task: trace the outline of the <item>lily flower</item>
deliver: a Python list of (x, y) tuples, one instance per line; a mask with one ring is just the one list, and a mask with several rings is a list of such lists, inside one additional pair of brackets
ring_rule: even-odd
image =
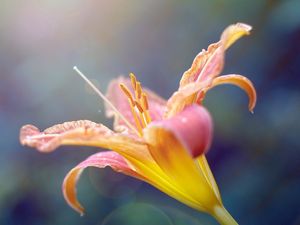
[(219, 76), (223, 68), (225, 51), (239, 38), (248, 34), (251, 29), (249, 25), (240, 23), (228, 26), (221, 36), (220, 41), (209, 46), (207, 50), (202, 50), (195, 58), (190, 69), (183, 74), (178, 90), (167, 101), (147, 89), (143, 89), (140, 83), (132, 73), (129, 79), (120, 77), (110, 83), (105, 97), (78, 69), (74, 68), (94, 89), (106, 103), (107, 117), (114, 117), (114, 131), (101, 124), (86, 120), (67, 122), (50, 127), (42, 132), (33, 125), (26, 125), (21, 128), (20, 135), (20, 140), (23, 145), (33, 147), (42, 152), (50, 152), (62, 145), (73, 145), (94, 146), (110, 150), (112, 151), (102, 151), (92, 155), (71, 170), (64, 179), (63, 186), (63, 195), (70, 206), (81, 214), (85, 211), (78, 201), (76, 195), (76, 184), (83, 170), (88, 167), (94, 167), (103, 168), (108, 166), (116, 171), (136, 178), (148, 183), (181, 202), (197, 210), (211, 214), (221, 224), (237, 224), (223, 206), (219, 190), (204, 154), (209, 150), (212, 139), (213, 125), (211, 117), (209, 113), (202, 104), (205, 95), (208, 90), (218, 85), (227, 83), (236, 85), (244, 90), (249, 96), (249, 110), (253, 111), (256, 101), (256, 92), (252, 84), (248, 79), (241, 75), (234, 74)]

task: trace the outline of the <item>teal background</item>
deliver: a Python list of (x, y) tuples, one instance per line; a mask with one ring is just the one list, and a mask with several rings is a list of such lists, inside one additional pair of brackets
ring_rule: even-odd
[(299, 145), (300, 123), (300, 75), (300, 0), (265, 0), (241, 1), (237, 0), (187, 1), (127, 1), (63, 0), (28, 1), (2, 0), (0, 10), (0, 166), (0, 224), (13, 225), (118, 224), (141, 224), (145, 225), (160, 224), (174, 225), (189, 224), (218, 224), (209, 216), (191, 209), (172, 199), (148, 185), (106, 169), (102, 170), (90, 169), (85, 171), (78, 185), (79, 198), (88, 213), (82, 218), (68, 206), (62, 197), (61, 186), (64, 177), (71, 168), (100, 149), (83, 147), (62, 147), (50, 154), (43, 154), (29, 148), (21, 146), (18, 139), (19, 129), (24, 124), (31, 123), (43, 129), (57, 123), (80, 119), (88, 119), (111, 126), (112, 121), (105, 118), (103, 103), (72, 70), (75, 64), (104, 92), (110, 80), (133, 71), (143, 84), (167, 99), (177, 88), (181, 75), (190, 65), (196, 54), (211, 43), (216, 42), (225, 27), (235, 22), (244, 22), (253, 26), (252, 34), (240, 40), (227, 51), (225, 68), (223, 74), (232, 73), (243, 74), (254, 82), (258, 95), (258, 102), (253, 115), (247, 111), (247, 96), (238, 88), (231, 86), (218, 87), (209, 92), (204, 103), (211, 113), (215, 122), (213, 146), (207, 156), (217, 180), (226, 207), (240, 224), (290, 224), (295, 225), (300, 224), (300, 166)]

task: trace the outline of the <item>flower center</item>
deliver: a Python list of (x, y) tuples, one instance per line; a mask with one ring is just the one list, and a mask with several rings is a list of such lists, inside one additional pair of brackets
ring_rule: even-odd
[(141, 84), (136, 78), (134, 74), (130, 73), (130, 76), (132, 88), (134, 92), (134, 95), (125, 84), (121, 83), (120, 86), (121, 89), (127, 97), (131, 110), (134, 119), (139, 133), (142, 135), (142, 129), (146, 127), (151, 121), (151, 118), (149, 112), (149, 106), (147, 97), (146, 93), (142, 90)]

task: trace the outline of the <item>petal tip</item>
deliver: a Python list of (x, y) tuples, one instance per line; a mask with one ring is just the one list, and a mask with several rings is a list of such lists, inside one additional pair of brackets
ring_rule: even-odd
[(21, 144), (23, 145), (27, 145), (28, 143), (28, 137), (34, 135), (39, 134), (40, 132), (40, 130), (36, 127), (32, 125), (28, 124), (23, 126), (22, 126), (20, 130), (20, 132), (19, 139)]
[(254, 109), (256, 105), (256, 98), (257, 100), (256, 91), (254, 87), (253, 86), (253, 91), (251, 96), (248, 92), (249, 99), (249, 103), (248, 108), (251, 113), (254, 114)]
[(245, 35), (249, 35), (252, 28), (253, 27), (249, 25), (244, 23), (237, 23), (227, 27), (224, 31), (221, 36), (221, 40), (223, 41), (223, 46), (227, 49), (235, 42), (240, 38)]
[(81, 207), (75, 207), (71, 206), (78, 214), (79, 212), (80, 217), (86, 216), (85, 215), (86, 213), (84, 208), (80, 206)]
[(240, 22), (236, 24), (236, 26), (242, 29), (248, 34), (250, 34), (251, 29), (252, 31), (252, 26), (245, 23), (242, 23)]
[(78, 202), (76, 192), (76, 184), (83, 170), (82, 169), (74, 168), (69, 172), (64, 181), (62, 187), (64, 197), (66, 201), (69, 205), (72, 208), (82, 216), (84, 215), (85, 211), (81, 204)]
[(86, 214), (84, 208), (81, 208), (76, 211), (79, 213), (80, 217), (86, 216), (84, 215)]

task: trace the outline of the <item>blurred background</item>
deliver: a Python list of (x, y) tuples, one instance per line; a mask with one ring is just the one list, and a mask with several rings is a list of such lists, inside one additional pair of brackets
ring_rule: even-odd
[(258, 93), (258, 102), (253, 115), (247, 111), (247, 96), (239, 89), (229, 85), (216, 88), (209, 92), (204, 103), (214, 117), (215, 127), (213, 145), (207, 156), (222, 194), (225, 207), (240, 224), (290, 224), (295, 225), (300, 224), (300, 151), (299, 139), (300, 129), (300, 73), (300, 0), (265, 0), (243, 1), (235, 0), (169, 1), (135, 0), (129, 1), (115, 0), (111, 1), (49, 0), (42, 1), (32, 0), (22, 1), (2, 0), (0, 10), (0, 130), (1, 134), (0, 141), (0, 224), (6, 225), (91, 224), (104, 225), (119, 224), (128, 225), (142, 224), (146, 225), (161, 224), (171, 225), (192, 224), (217, 224), (210, 216), (196, 211), (185, 206), (146, 184), (116, 173), (109, 169), (87, 169), (80, 180), (78, 187), (79, 199), (86, 208), (87, 214), (82, 218), (66, 204), (62, 196), (61, 185), (65, 174), (81, 161), (100, 149), (83, 147), (62, 147), (50, 154), (42, 154), (33, 149), (21, 146), (18, 139), (20, 126), (30, 123), (44, 129), (54, 124), (79, 119), (88, 119), (111, 126), (112, 121), (105, 118), (103, 103), (85, 84), (71, 68), (76, 65), (104, 92), (110, 80), (120, 75), (134, 72), (143, 85), (152, 89), (167, 99), (177, 88), (182, 73), (189, 68), (196, 54), (211, 43), (216, 42), (225, 27), (235, 22), (244, 22), (253, 26), (252, 34), (240, 40), (227, 51), (224, 74), (233, 73), (243, 74), (253, 81)]

